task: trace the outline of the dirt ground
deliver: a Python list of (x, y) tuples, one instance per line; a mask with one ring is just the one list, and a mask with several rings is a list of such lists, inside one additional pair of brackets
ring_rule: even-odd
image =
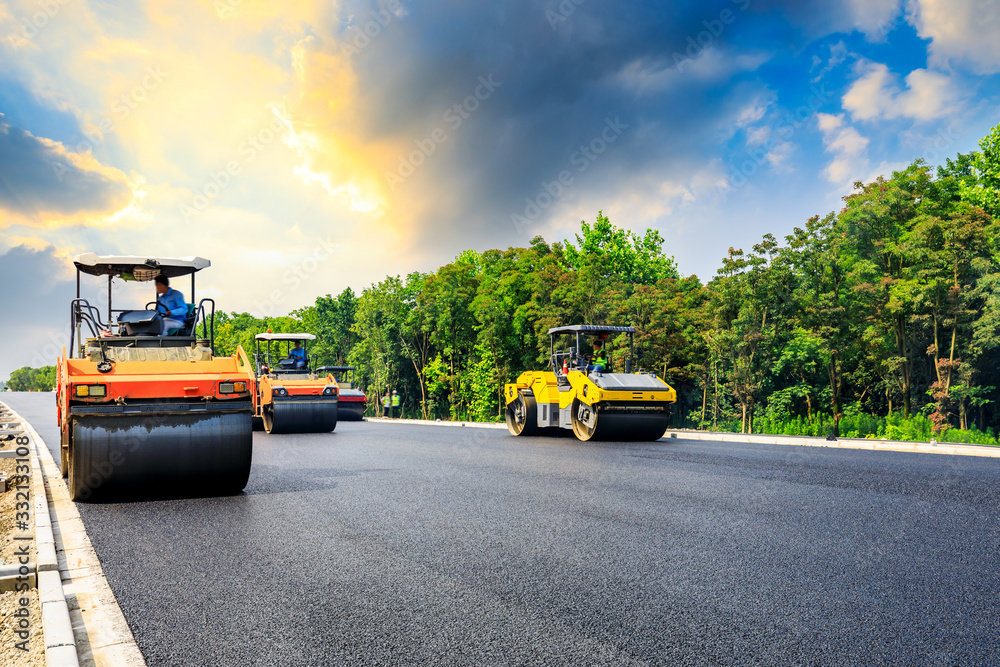
[[(8, 592), (0, 593), (0, 667), (41, 667), (45, 665), (41, 612), (36, 588), (26, 592)], [(29, 634), (26, 653), (14, 644), (24, 641), (13, 634), (15, 629), (20, 630), (21, 618), (13, 615), (21, 609), (27, 609), (25, 620)], [(23, 601), (29, 602), (26, 606), (21, 606)]]
[[(45, 664), (41, 612), (36, 588), (25, 592), (12, 591), (0, 593), (0, 667), (40, 667)], [(28, 504), (30, 517), (27, 531), (17, 529), (16, 516), (17, 491), (12, 483), (11, 490), (4, 492), (0, 489), (0, 562), (7, 564), (16, 563), (15, 551), (25, 544), (30, 545), (29, 559), (33, 563), (37, 558), (34, 540), (26, 542), (12, 539), (16, 536), (34, 535), (33, 499), (29, 499)], [(15, 459), (0, 459), (0, 472), (11, 478), (15, 475), (17, 465)], [(24, 640), (13, 634), (15, 630), (22, 630), (21, 624), (26, 624), (29, 634), (26, 653), (15, 645)], [(23, 617), (23, 609), (27, 609), (27, 615)], [(14, 616), (19, 612), (22, 616)]]
[[(16, 515), (17, 491), (11, 484), (11, 490), (0, 494), (0, 563), (7, 564), (15, 562), (14, 552), (26, 542), (13, 540), (14, 536), (34, 535), (33, 497), (28, 500), (30, 519), (29, 531), (16, 530)], [(0, 473), (5, 473), (9, 479), (14, 476), (16, 468), (15, 459), (0, 459)], [(34, 538), (29, 543), (31, 548), (30, 557), (31, 562), (36, 561)], [(24, 502), (22, 497), (20, 502)]]

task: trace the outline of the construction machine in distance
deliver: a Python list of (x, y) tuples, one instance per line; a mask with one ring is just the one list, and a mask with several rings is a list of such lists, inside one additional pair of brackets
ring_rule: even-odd
[(331, 373), (339, 387), (338, 410), (338, 419), (342, 421), (359, 421), (363, 420), (367, 399), (365, 393), (359, 388), (354, 386), (354, 374), (355, 368), (351, 366), (327, 366), (316, 369), (317, 374)]
[[(337, 425), (339, 389), (334, 377), (329, 373), (314, 372), (311, 368), (307, 345), (317, 337), (307, 333), (274, 333), (268, 332), (255, 335), (255, 363), (257, 370), (256, 403), (255, 416), (261, 420), (266, 433), (321, 433), (333, 431)], [(301, 344), (302, 355), (298, 358), (292, 355), (292, 345), (297, 342)]]
[[(550, 369), (543, 371), (526, 371), (519, 376), (516, 382), (505, 384), (506, 422), (511, 435), (522, 436), (553, 434), (559, 429), (570, 429), (579, 440), (653, 441), (663, 436), (668, 425), (669, 409), (676, 400), (676, 391), (652, 373), (632, 372), (635, 328), (629, 327), (584, 325), (550, 328)], [(629, 356), (620, 364), (625, 372), (613, 372), (616, 360), (607, 352), (605, 371), (593, 370), (583, 349), (586, 339), (595, 337), (604, 343), (611, 335), (628, 335)], [(567, 338), (574, 344), (557, 351), (556, 343)]]
[[(195, 273), (210, 266), (210, 261), (197, 257), (104, 256), (88, 253), (74, 257), (77, 274), (77, 296), (71, 303), (71, 331), (69, 355), (64, 347), (57, 363), (57, 408), (61, 439), (61, 466), (73, 500), (95, 499), (102, 496), (154, 492), (215, 495), (240, 492), (248, 481), (252, 457), (253, 369), (241, 347), (232, 356), (214, 357), (214, 300), (207, 298), (195, 302)], [(155, 298), (142, 310), (116, 310), (112, 301), (114, 279), (150, 283), (160, 274), (172, 279), (191, 275), (190, 300), (182, 326), (161, 336), (162, 314)], [(81, 275), (107, 277), (108, 298), (106, 315), (81, 295)]]

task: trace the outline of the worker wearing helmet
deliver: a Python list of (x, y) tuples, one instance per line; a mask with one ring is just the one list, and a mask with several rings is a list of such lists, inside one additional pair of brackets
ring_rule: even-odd
[(398, 408), (399, 409), (401, 405), (401, 398), (395, 389), (392, 392), (391, 404), (392, 408), (390, 415), (394, 417), (400, 416)]
[(587, 368), (588, 372), (594, 372), (601, 373), (605, 372), (607, 365), (607, 359), (603, 349), (603, 345), (601, 341), (595, 341), (594, 346), (594, 351), (591, 357), (591, 361)]
[(388, 392), (383, 398), (382, 402), (383, 410), (382, 417), (385, 418), (390, 416), (391, 395)]

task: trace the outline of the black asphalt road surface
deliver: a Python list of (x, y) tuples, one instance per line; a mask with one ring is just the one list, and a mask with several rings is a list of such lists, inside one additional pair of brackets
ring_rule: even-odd
[[(255, 432), (253, 472), (241, 496), (78, 506), (109, 581), (149, 665), (632, 665), (983, 665), (1000, 663), (1000, 459), (668, 440), (645, 444), (579, 443), (573, 439), (518, 439), (501, 430), (341, 422), (334, 434), (270, 436)], [(0, 398), (22, 413), (57, 454), (53, 395), (2, 394)]]

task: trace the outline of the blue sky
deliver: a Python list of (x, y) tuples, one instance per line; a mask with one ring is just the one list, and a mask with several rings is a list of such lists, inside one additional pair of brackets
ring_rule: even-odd
[[(684, 273), (711, 278), (729, 247), (750, 247), (765, 232), (781, 237), (812, 215), (838, 209), (854, 181), (888, 173), (921, 156), (933, 165), (975, 145), (1000, 120), (1000, 2), (994, 0), (851, 0), (842, 3), (719, 0), (714, 2), (600, 2), (599, 0), (510, 0), (506, 2), (349, 0), (288, 5), (253, 0), (89, 2), (86, 0), (0, 2), (0, 284), (4, 311), (23, 313), (0, 326), (8, 350), (31, 350), (26, 363), (39, 364), (64, 335), (72, 255), (91, 250), (100, 253), (199, 255), (213, 260), (200, 285), (226, 309), (278, 315), (349, 286), (358, 290), (386, 275), (432, 270), (464, 250), (526, 245), (538, 233), (550, 241), (569, 237), (601, 208), (617, 225), (640, 230), (655, 226)], [(0, 378), (26, 356), (18, 351), (0, 354)]]

